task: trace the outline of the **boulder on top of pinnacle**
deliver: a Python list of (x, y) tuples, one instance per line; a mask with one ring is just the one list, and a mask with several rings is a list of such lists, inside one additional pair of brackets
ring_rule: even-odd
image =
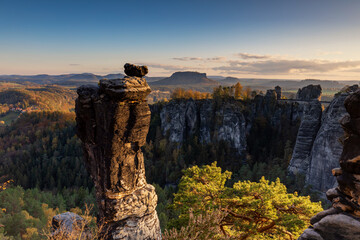
[(140, 66), (128, 63), (127, 62), (124, 66), (124, 71), (127, 76), (136, 77), (141, 77), (145, 76), (148, 72), (148, 67), (146, 66)]

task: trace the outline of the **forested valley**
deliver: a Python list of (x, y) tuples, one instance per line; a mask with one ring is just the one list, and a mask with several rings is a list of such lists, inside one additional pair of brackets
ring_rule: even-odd
[[(0, 134), (0, 170), (1, 182), (11, 181), (6, 190), (0, 192), (0, 206), (3, 210), (0, 214), (0, 237), (13, 237), (17, 239), (42, 239), (49, 228), (48, 223), (52, 216), (65, 211), (71, 211), (83, 214), (90, 207), (90, 215), (96, 216), (96, 206), (94, 194), (94, 187), (83, 162), (81, 144), (75, 133), (75, 114), (71, 112), (59, 112), (38, 111), (29, 113), (23, 112), (20, 117), (11, 124), (2, 127)], [(292, 124), (285, 120), (285, 115), (281, 118), (282, 129), (277, 128), (271, 125), (271, 115), (267, 114), (256, 117), (247, 140), (248, 149), (246, 155), (238, 154), (230, 144), (225, 141), (221, 141), (214, 143), (202, 143), (196, 134), (187, 136), (180, 144), (169, 141), (169, 136), (161, 130), (160, 111), (167, 102), (160, 102), (150, 107), (152, 111), (151, 122), (146, 144), (143, 148), (147, 181), (155, 186), (159, 201), (157, 208), (162, 230), (174, 227), (179, 228), (184, 225), (184, 219), (177, 222), (178, 216), (184, 213), (174, 206), (173, 199), (185, 169), (196, 166), (209, 166), (215, 162), (221, 169), (232, 172), (232, 177), (226, 177), (226, 181), (222, 181), (223, 186), (230, 189), (236, 182), (248, 180), (255, 182), (263, 181), (264, 186), (268, 184), (262, 178), (274, 182), (279, 180), (287, 186), (289, 192), (298, 192), (304, 196), (310, 193), (304, 186), (304, 180), (300, 177), (296, 180), (287, 176), (286, 170), (290, 160), (296, 137), (299, 122)], [(245, 99), (237, 99), (227, 93), (225, 88), (212, 99), (202, 99), (196, 100), (200, 104), (205, 101), (213, 102), (214, 111), (225, 104), (243, 109), (244, 114), (251, 114), (251, 95)], [(172, 104), (179, 104), (187, 100), (182, 97), (173, 97)], [(312, 200), (318, 200), (315, 194)]]

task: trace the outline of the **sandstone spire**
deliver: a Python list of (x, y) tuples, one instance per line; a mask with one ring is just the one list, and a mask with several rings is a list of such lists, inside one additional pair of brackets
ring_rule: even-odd
[(347, 97), (344, 104), (346, 109), (349, 114), (342, 119), (341, 123), (345, 132), (345, 136), (343, 140), (343, 150), (340, 159), (340, 168), (333, 169), (332, 173), (336, 178), (338, 183), (338, 187), (328, 190), (326, 194), (328, 198), (332, 203), (332, 207), (318, 214), (311, 219), (312, 226), (306, 230), (300, 237), (299, 240), (338, 240), (336, 239), (348, 240), (359, 239), (360, 233), (360, 145), (360, 90), (358, 90)]
[(106, 239), (160, 239), (160, 230), (158, 217), (156, 211), (157, 197), (154, 187), (146, 182), (143, 156), (141, 148), (145, 143), (151, 115), (148, 105), (145, 99), (151, 90), (143, 77), (147, 72), (147, 66), (141, 67), (129, 64), (125, 64), (125, 73), (129, 75), (122, 79), (100, 80), (99, 86), (82, 86), (77, 89), (76, 110), (77, 133), (82, 142), (86, 165), (95, 184), (97, 201), (99, 210), (99, 218), (105, 222), (104, 232), (108, 232)]

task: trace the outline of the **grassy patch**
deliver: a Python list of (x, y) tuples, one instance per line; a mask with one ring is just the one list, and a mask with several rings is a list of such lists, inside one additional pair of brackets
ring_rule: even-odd
[(2, 117), (0, 117), (0, 125), (3, 125), (1, 124), (2, 122), (2, 120), (5, 124), (6, 125), (10, 125), (12, 121), (15, 121), (18, 117), (21, 114), (18, 112), (9, 112), (9, 113)]

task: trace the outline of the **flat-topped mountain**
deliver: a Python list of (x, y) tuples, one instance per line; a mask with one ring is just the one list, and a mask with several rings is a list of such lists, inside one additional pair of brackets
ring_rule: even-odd
[(151, 83), (151, 85), (192, 85), (196, 84), (215, 85), (220, 85), (217, 81), (209, 79), (206, 74), (207, 73), (203, 73), (195, 72), (188, 71), (186, 72), (177, 72), (173, 73), (170, 77)]

